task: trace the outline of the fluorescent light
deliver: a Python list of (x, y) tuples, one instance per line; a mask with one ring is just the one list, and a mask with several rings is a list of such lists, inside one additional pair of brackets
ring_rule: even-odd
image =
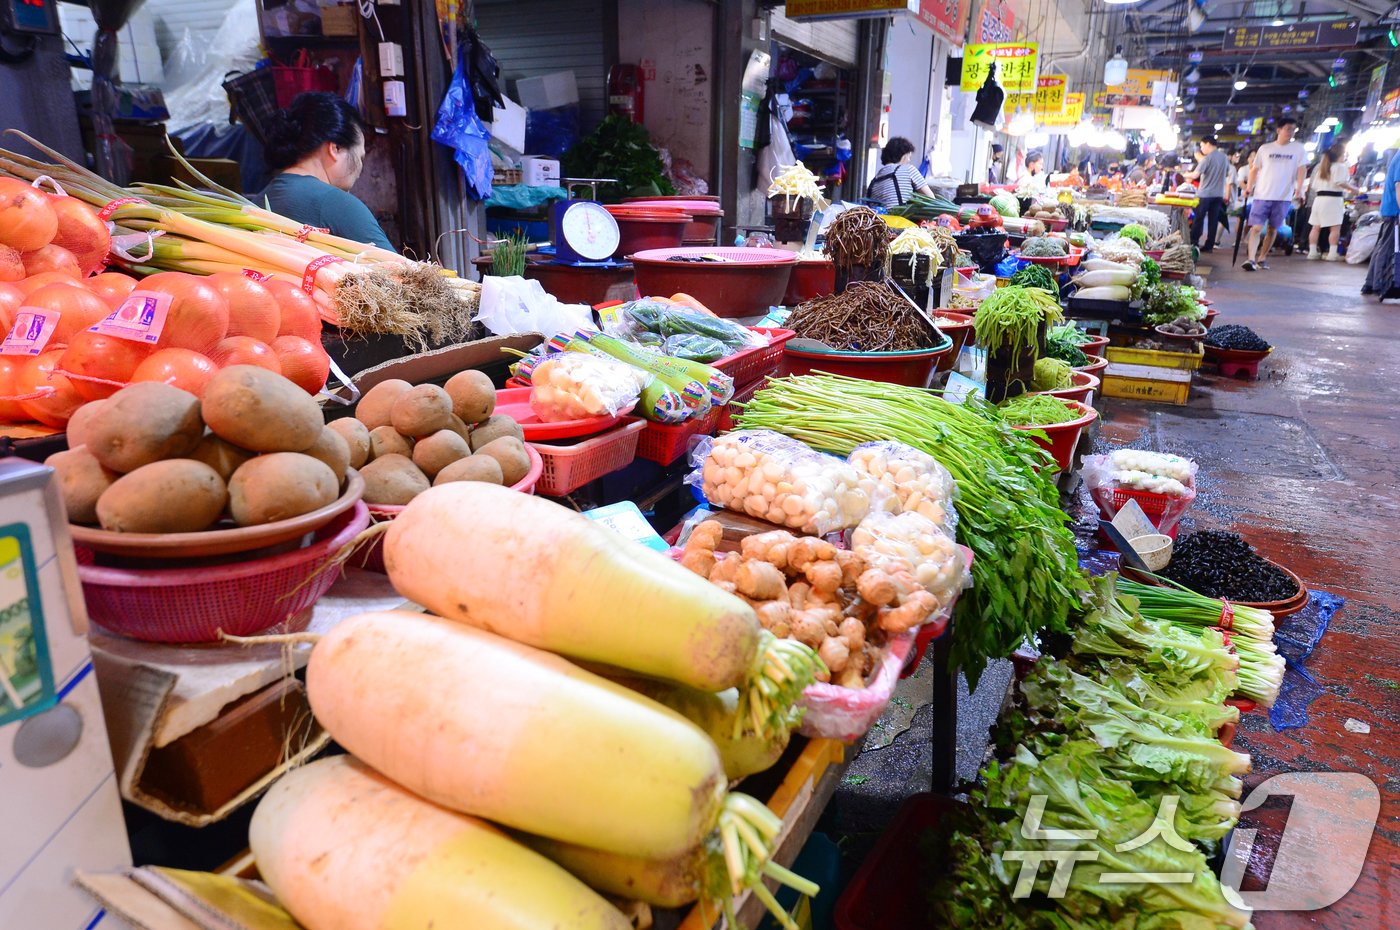
[(1284, 19), (1280, 18), (1275, 18), (1270, 25), (1276, 27), (1280, 27), (1285, 25)]
[(1105, 63), (1103, 74), (1104, 84), (1109, 87), (1121, 85), (1127, 80), (1128, 64), (1122, 55), (1122, 49), (1120, 45), (1112, 58)]
[(1234, 82), (1233, 86), (1236, 91), (1241, 91), (1247, 88), (1248, 82), (1242, 78)]
[(1224, 127), (1224, 123), (1215, 123), (1213, 128), (1217, 131), (1221, 131)]

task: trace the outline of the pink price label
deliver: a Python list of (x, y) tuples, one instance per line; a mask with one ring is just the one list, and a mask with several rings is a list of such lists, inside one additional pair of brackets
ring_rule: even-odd
[(139, 198), (131, 197), (129, 198), (121, 198), (110, 202), (103, 207), (98, 213), (99, 219), (106, 223), (116, 211), (116, 210), (125, 205), (136, 204), (144, 202)]
[(115, 309), (107, 318), (90, 327), (89, 331), (117, 337), (145, 344), (156, 344), (162, 332), (173, 298), (170, 294), (133, 290)]
[(264, 283), (272, 279), (272, 275), (263, 273), (253, 269), (246, 268), (242, 270), (242, 275), (257, 282)]
[(11, 330), (0, 344), (0, 355), (36, 356), (42, 353), (52, 336), (61, 316), (58, 312), (36, 308), (20, 307), (17, 312)]
[(315, 290), (315, 281), (317, 272), (322, 268), (330, 264), (338, 263), (345, 261), (337, 256), (326, 254), (313, 259), (307, 266), (304, 272), (302, 283), (303, 290), (309, 294), (313, 294)]

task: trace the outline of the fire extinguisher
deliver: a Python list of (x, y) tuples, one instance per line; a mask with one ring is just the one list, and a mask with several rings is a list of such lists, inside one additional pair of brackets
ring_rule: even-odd
[(641, 72), (637, 65), (629, 64), (617, 64), (610, 68), (608, 76), (608, 89), (609, 115), (621, 115), (635, 123), (642, 123), (644, 119), (644, 85)]

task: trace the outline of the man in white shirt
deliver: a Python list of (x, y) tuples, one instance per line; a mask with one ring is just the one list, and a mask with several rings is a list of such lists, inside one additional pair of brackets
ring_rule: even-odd
[[(1252, 199), (1249, 213), (1248, 256), (1242, 267), (1247, 271), (1268, 270), (1266, 259), (1275, 239), (1278, 228), (1285, 224), (1290, 206), (1301, 205), (1308, 163), (1307, 152), (1303, 145), (1293, 140), (1297, 123), (1292, 117), (1285, 117), (1276, 124), (1276, 141), (1258, 148), (1250, 170), (1244, 193)], [(1266, 226), (1261, 249), (1261, 230)]]

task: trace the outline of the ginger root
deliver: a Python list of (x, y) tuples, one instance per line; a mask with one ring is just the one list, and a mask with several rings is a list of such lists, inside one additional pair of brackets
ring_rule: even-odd
[(858, 579), (869, 567), (864, 557), (850, 550), (837, 550), (835, 558), (842, 570), (842, 586), (848, 588), (856, 588)]
[(789, 595), (784, 574), (780, 569), (765, 561), (745, 560), (738, 569), (735, 582), (739, 591), (756, 600), (786, 600)]
[(727, 582), (731, 584), (736, 584), (742, 561), (738, 556), (732, 554), (718, 559), (709, 576), (709, 580), (714, 583), (722, 583)]
[(778, 633), (777, 628), (780, 627), (789, 631), (792, 612), (791, 607), (785, 600), (771, 600), (756, 606), (755, 611), (762, 626), (777, 635), (787, 635)]
[(695, 527), (687, 541), (682, 554), (681, 565), (702, 577), (710, 578), (717, 561), (715, 550), (722, 539), (723, 529), (719, 521), (707, 520)]
[(862, 599), (872, 604), (883, 607), (893, 604), (897, 600), (898, 592), (894, 581), (888, 573), (879, 569), (868, 569), (860, 575), (857, 581), (857, 590)]
[(838, 625), (838, 634), (845, 642), (849, 650), (853, 653), (861, 651), (865, 645), (866, 635), (866, 628), (863, 621), (854, 617), (847, 617)]
[(834, 560), (838, 551), (834, 545), (816, 537), (801, 537), (790, 544), (787, 551), (788, 565), (793, 572), (805, 572), (809, 564), (813, 562)]
[(937, 599), (926, 591), (921, 589), (912, 594), (897, 607), (882, 610), (879, 616), (878, 624), (882, 630), (894, 633), (904, 632), (927, 621), (939, 607)]
[(833, 559), (808, 562), (804, 570), (804, 574), (814, 591), (831, 600), (841, 588), (842, 572), (840, 565)]
[(864, 675), (858, 662), (849, 662), (836, 678), (836, 684), (840, 687), (856, 690), (864, 689), (866, 685)]
[(688, 545), (682, 555), (680, 563), (683, 567), (704, 578), (710, 578), (717, 562), (715, 551), (701, 548), (692, 549)]
[(812, 591), (811, 586), (805, 582), (799, 581), (792, 584), (788, 590), (788, 598), (794, 610), (802, 610), (810, 605)]
[(822, 641), (818, 650), (818, 655), (833, 674), (838, 674), (845, 669), (850, 657), (850, 651), (845, 641), (839, 637), (831, 636)]
[(779, 530), (746, 537), (741, 541), (740, 551), (744, 558), (765, 562), (781, 570), (787, 569), (789, 565), (789, 554), (792, 545), (797, 539), (787, 531)]

